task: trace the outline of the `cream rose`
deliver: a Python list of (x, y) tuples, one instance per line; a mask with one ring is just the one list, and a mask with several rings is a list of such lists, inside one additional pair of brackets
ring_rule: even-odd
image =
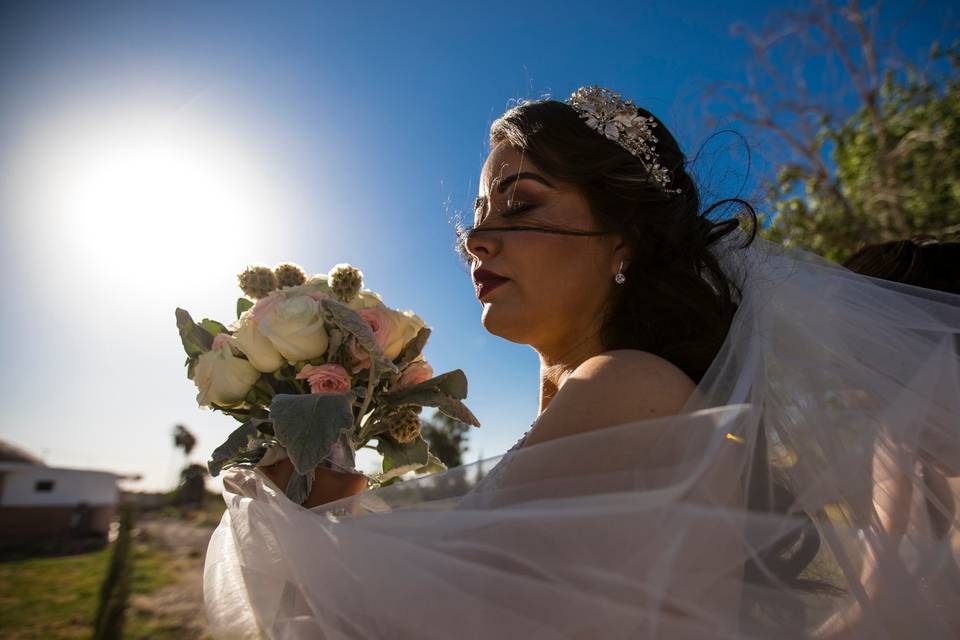
[(351, 380), (349, 374), (342, 366), (334, 364), (327, 364), (315, 366), (309, 364), (304, 366), (296, 376), (297, 379), (307, 379), (313, 394), (336, 393), (343, 393), (349, 391), (351, 387)]
[(318, 300), (308, 295), (297, 295), (282, 300), (271, 305), (262, 316), (259, 322), (260, 331), (286, 360), (293, 362), (308, 360), (322, 356), (326, 352), (328, 345), (328, 337), (323, 321)]
[(392, 360), (398, 356), (403, 348), (417, 333), (424, 325), (423, 321), (417, 316), (411, 312), (402, 312), (385, 307), (370, 307), (357, 309), (357, 313), (369, 324), (377, 341), (387, 358)]
[(240, 317), (231, 327), (237, 348), (245, 354), (252, 365), (259, 371), (266, 373), (271, 373), (279, 369), (284, 363), (284, 358), (268, 338), (264, 336), (260, 330), (259, 326), (252, 309), (243, 313)]
[(332, 295), (332, 292), (329, 283), (329, 277), (325, 274), (317, 274), (307, 279), (307, 280), (303, 286), (307, 286)]
[(412, 311), (408, 311), (399, 312), (402, 317), (400, 321), (403, 327), (404, 345), (415, 337), (421, 329), (425, 327), (425, 321)]
[(350, 308), (357, 310), (365, 308), (380, 307), (385, 307), (379, 295), (372, 291), (368, 290), (362, 290), (348, 303), (347, 303)]
[(252, 387), (260, 377), (260, 373), (245, 359), (234, 356), (231, 347), (231, 341), (226, 334), (219, 334), (215, 343), (215, 348), (199, 356), (194, 372), (194, 381), (199, 391), (197, 401), (200, 406), (208, 406), (212, 403), (225, 406), (234, 405), (242, 402)]

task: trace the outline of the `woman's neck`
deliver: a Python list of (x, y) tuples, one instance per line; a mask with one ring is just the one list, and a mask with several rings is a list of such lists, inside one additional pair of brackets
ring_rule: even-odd
[(597, 332), (589, 334), (573, 344), (567, 343), (562, 347), (554, 350), (537, 350), (540, 358), (540, 386), (538, 415), (543, 413), (571, 373), (583, 362), (593, 356), (603, 352)]

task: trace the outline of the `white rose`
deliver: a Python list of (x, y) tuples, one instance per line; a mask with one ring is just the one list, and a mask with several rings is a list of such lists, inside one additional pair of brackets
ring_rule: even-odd
[(212, 403), (224, 406), (234, 405), (242, 402), (261, 374), (247, 360), (234, 356), (228, 341), (221, 341), (217, 347), (199, 356), (194, 372), (194, 381), (199, 391), (197, 401), (200, 406), (208, 406)]
[(381, 307), (385, 306), (380, 296), (376, 293), (370, 290), (362, 290), (348, 303), (347, 303), (350, 308), (356, 310), (364, 308)]
[(310, 278), (303, 284), (285, 288), (281, 290), (288, 298), (296, 295), (307, 295), (313, 293), (323, 293), (325, 296), (334, 297), (325, 275), (318, 275)]
[(328, 337), (320, 311), (320, 303), (315, 299), (307, 295), (298, 295), (283, 300), (272, 306), (259, 321), (260, 332), (267, 338), (281, 355), (291, 363), (313, 359), (321, 356), (326, 352), (328, 345)]
[(239, 318), (231, 327), (237, 348), (245, 354), (252, 365), (259, 371), (266, 373), (276, 372), (284, 363), (283, 357), (272, 344), (270, 340), (265, 337), (260, 330), (258, 322), (249, 309), (242, 314)]

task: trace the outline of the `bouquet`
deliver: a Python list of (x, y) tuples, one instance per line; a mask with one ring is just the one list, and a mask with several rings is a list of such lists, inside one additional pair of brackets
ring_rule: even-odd
[(467, 396), (467, 379), (460, 369), (436, 376), (421, 354), (431, 331), (415, 313), (388, 308), (377, 293), (364, 289), (362, 272), (348, 264), (337, 264), (326, 274), (308, 278), (299, 266), (286, 262), (273, 268), (251, 265), (237, 277), (244, 296), (237, 301), (237, 320), (228, 326), (207, 318), (195, 323), (188, 312), (178, 307), (175, 318), (186, 354), (187, 377), (196, 384), (198, 405), (226, 413), (242, 423), (213, 453), (207, 465), (212, 477), (231, 467), (270, 465), (288, 456), (295, 470), (284, 491), (293, 502), (302, 503), (309, 494), (317, 467), (355, 472), (355, 452), (374, 439), (383, 460), (383, 472), (367, 479), (373, 487), (398, 481), (409, 471), (421, 474), (447, 470), (445, 465), (432, 453), (420, 432), (422, 407), (429, 406), (465, 424), (480, 427), (478, 420), (462, 402)]

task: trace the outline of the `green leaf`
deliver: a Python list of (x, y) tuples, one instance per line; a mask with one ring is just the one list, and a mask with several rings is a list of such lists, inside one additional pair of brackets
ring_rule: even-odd
[(254, 302), (248, 299), (244, 298), (238, 298), (236, 305), (236, 311), (238, 320), (242, 314), (254, 306)]
[(196, 357), (208, 351), (212, 348), (213, 336), (205, 329), (195, 323), (188, 312), (177, 307), (176, 312), (176, 317), (177, 325), (183, 346), (188, 357)]
[(383, 472), (375, 477), (376, 482), (383, 482), (404, 474), (409, 471), (420, 469), (429, 463), (429, 451), (427, 442), (420, 435), (412, 443), (400, 444), (388, 438), (378, 438), (377, 451), (383, 455)]
[(268, 399), (271, 399), (276, 393), (276, 391), (270, 382), (270, 375), (262, 375), (260, 379), (255, 383), (254, 387), (259, 390), (262, 395)]
[(271, 375), (278, 380), (285, 381), (295, 380), (298, 372), (295, 366), (288, 363), (285, 363), (276, 371)]
[(430, 328), (422, 327), (411, 341), (407, 343), (395, 361), (394, 362), (400, 370), (420, 355), (431, 333)]
[(345, 430), (353, 427), (352, 393), (339, 394), (278, 394), (274, 396), (270, 408), (270, 413), (276, 437), (286, 450), (298, 474), (312, 473), (322, 459), (329, 454), (333, 445)]
[(195, 368), (198, 361), (198, 357), (191, 357), (186, 359), (185, 365), (187, 368), (187, 376), (189, 380), (194, 380)]
[(252, 419), (244, 423), (230, 434), (225, 442), (214, 450), (207, 464), (211, 476), (216, 477), (224, 467), (226, 462), (236, 457), (246, 449), (251, 438), (255, 438), (259, 435), (258, 426), (264, 421), (260, 419)]
[(205, 318), (200, 322), (200, 326), (213, 336), (215, 336), (221, 333), (229, 333), (228, 329), (222, 323), (209, 319)]

